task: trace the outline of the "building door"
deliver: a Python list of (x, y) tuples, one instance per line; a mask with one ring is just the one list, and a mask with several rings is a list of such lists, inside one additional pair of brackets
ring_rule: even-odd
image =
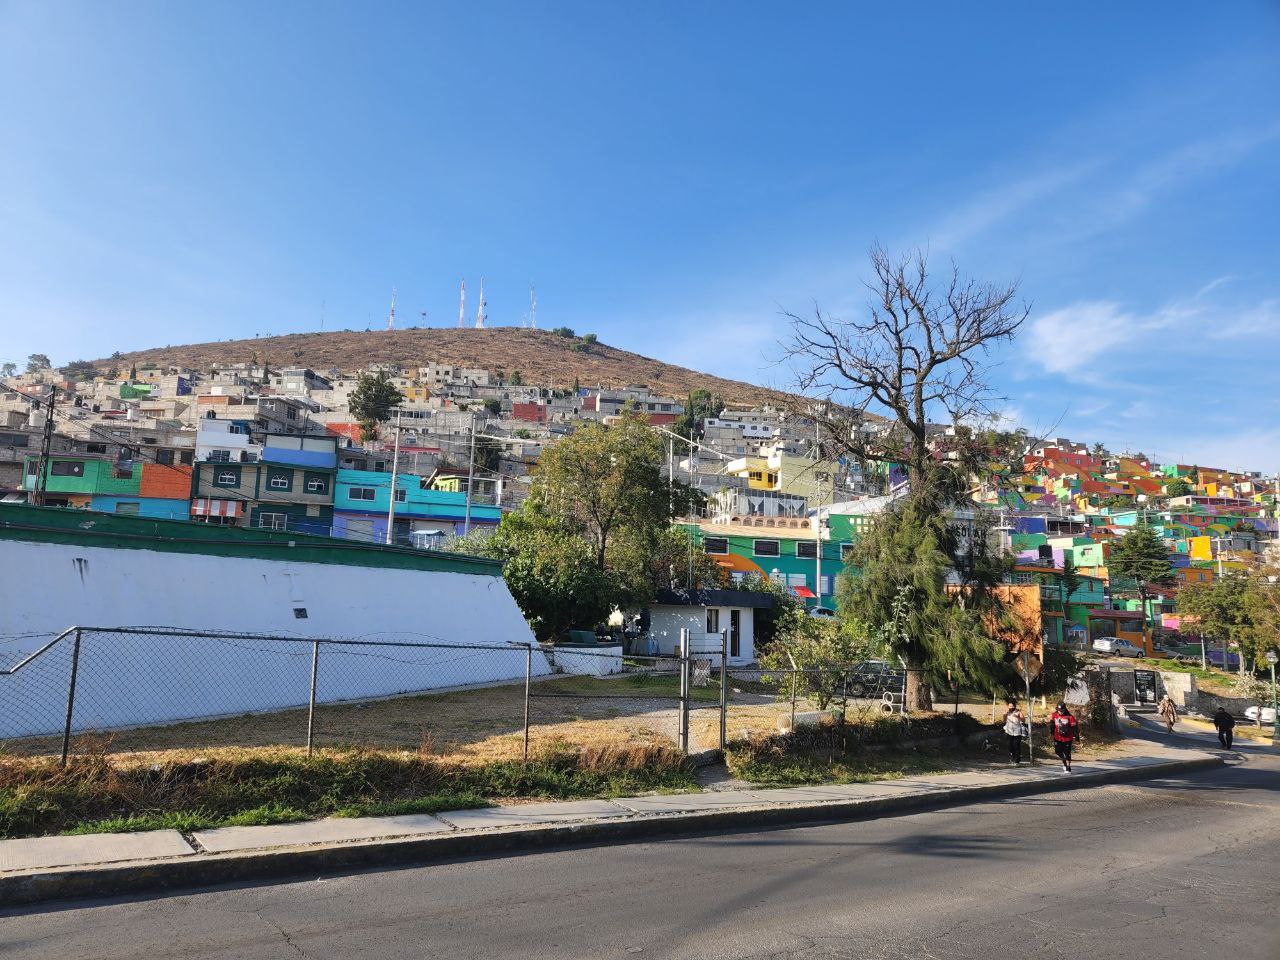
[(740, 629), (741, 611), (737, 609), (730, 609), (729, 639), (729, 657), (736, 658), (740, 656)]

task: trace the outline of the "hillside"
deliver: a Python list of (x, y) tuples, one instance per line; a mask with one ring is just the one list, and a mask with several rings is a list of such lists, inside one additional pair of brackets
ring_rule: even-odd
[(307, 366), (321, 373), (334, 369), (349, 371), (376, 363), (395, 363), (409, 368), (433, 362), (488, 369), (505, 377), (518, 370), (527, 384), (570, 386), (576, 378), (582, 386), (623, 386), (642, 383), (655, 391), (684, 397), (694, 388), (704, 388), (734, 404), (782, 403), (786, 395), (743, 382), (720, 378), (598, 343), (589, 344), (545, 330), (501, 327), (488, 329), (428, 328), (380, 331), (310, 333), (164, 347), (128, 353), (96, 362), (103, 366), (178, 365), (201, 369), (251, 361), (255, 356), (273, 366)]

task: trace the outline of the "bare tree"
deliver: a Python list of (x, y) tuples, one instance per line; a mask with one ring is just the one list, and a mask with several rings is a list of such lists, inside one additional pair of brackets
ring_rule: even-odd
[[(858, 578), (842, 578), (841, 614), (882, 630), (898, 621), (903, 598), (909, 596), (909, 628), (895, 650), (907, 667), (906, 700), (908, 709), (930, 709), (930, 685), (951, 669), (972, 681), (989, 682), (996, 675), (997, 627), (1004, 617), (998, 587), (1004, 559), (984, 550), (975, 554), (972, 534), (964, 537), (950, 521), (948, 509), (967, 500), (968, 479), (992, 463), (990, 443), (971, 426), (992, 415), (993, 394), (988, 382), (990, 348), (1013, 337), (1028, 315), (1028, 307), (1016, 303), (1016, 285), (999, 286), (962, 279), (954, 265), (941, 283), (931, 281), (923, 251), (894, 258), (879, 247), (870, 251), (873, 270), (867, 316), (844, 322), (815, 307), (812, 317), (790, 314), (793, 340), (784, 348), (801, 393), (826, 436), (821, 446), (856, 458), (864, 466), (874, 461), (906, 465), (911, 495), (886, 512), (855, 549)], [(945, 444), (930, 444), (930, 425), (940, 421), (957, 428)], [(960, 589), (947, 586), (948, 570), (961, 576)], [(1012, 443), (1022, 448), (1026, 435), (1017, 435)]]
[(931, 280), (924, 251), (894, 257), (878, 246), (869, 253), (875, 278), (867, 284), (870, 295), (867, 317), (847, 322), (815, 308), (811, 317), (788, 313), (793, 337), (783, 348), (800, 392), (810, 401), (809, 415), (818, 417), (825, 434), (823, 445), (860, 460), (905, 463), (914, 493), (925, 496), (935, 475), (928, 438), (930, 422), (967, 423), (991, 415), (994, 398), (988, 380), (990, 350), (995, 344), (1012, 339), (1030, 312), (1028, 306), (1016, 302), (1017, 284), (1002, 286), (962, 279), (954, 264), (941, 284)]

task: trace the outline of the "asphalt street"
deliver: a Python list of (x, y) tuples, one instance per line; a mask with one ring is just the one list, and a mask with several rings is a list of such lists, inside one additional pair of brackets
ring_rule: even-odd
[[(861, 960), (1060, 957), (1137, 960), (1159, 957), (1264, 960), (1280, 959), (1277, 869), (1280, 859), (1280, 764), (1274, 751), (1240, 742), (1229, 767), (1178, 778), (1063, 792), (864, 822), (570, 850), (127, 900), (49, 905), (35, 912), (0, 912), (0, 957), (21, 958), (453, 958), (836, 958)], [(1205, 747), (1208, 737), (1183, 739)]]

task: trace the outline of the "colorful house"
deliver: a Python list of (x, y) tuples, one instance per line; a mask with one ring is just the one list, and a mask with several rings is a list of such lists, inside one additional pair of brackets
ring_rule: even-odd
[[(437, 490), (427, 485), (425, 478), (412, 474), (396, 474), (395, 490), (394, 542), (428, 547), (446, 536), (463, 533), (467, 521), (466, 492)], [(333, 521), (333, 536), (368, 542), (385, 543), (391, 502), (391, 475), (389, 471), (367, 471), (339, 469), (336, 476)], [(494, 528), (500, 520), (501, 512), (497, 506), (473, 503), (470, 512), (470, 528)]]

